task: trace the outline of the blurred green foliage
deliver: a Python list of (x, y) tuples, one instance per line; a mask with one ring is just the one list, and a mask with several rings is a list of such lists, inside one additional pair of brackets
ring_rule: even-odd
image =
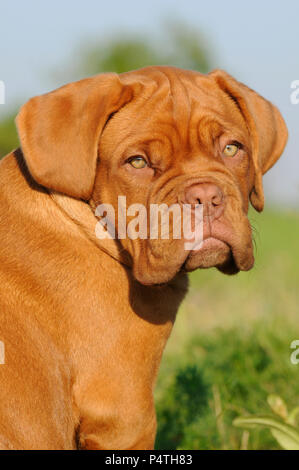
[[(120, 73), (150, 65), (170, 65), (197, 70), (206, 73), (210, 68), (209, 53), (204, 41), (197, 31), (184, 24), (172, 23), (165, 27), (164, 36), (156, 45), (154, 38), (148, 38), (127, 34), (122, 34), (111, 39), (101, 38), (96, 42), (83, 48), (78, 53), (78, 70), (73, 71), (74, 76), (70, 76), (69, 81), (82, 77), (104, 72), (113, 72)], [(11, 113), (0, 120), (0, 158), (19, 145), (14, 120), (17, 111)], [(61, 83), (66, 79), (63, 75)]]
[(256, 415), (248, 414), (236, 418), (233, 423), (235, 426), (251, 430), (260, 427), (268, 429), (281, 447), (286, 450), (299, 450), (299, 429), (298, 425), (299, 405), (289, 411), (288, 407), (284, 400), (279, 395), (271, 394), (267, 398), (268, 405), (272, 412), (265, 415)]
[[(167, 361), (159, 378), (159, 388), (157, 394), (158, 430), (156, 445), (157, 449), (240, 449), (242, 445), (242, 431), (232, 425), (233, 420), (240, 415), (251, 413), (267, 414), (269, 410), (266, 399), (269, 393), (279, 393), (295, 406), (299, 395), (298, 369), (289, 362), (289, 342), (282, 337), (276, 338), (276, 331), (264, 330), (257, 324), (255, 331), (248, 335), (239, 329), (219, 330), (210, 335), (199, 334), (191, 337), (183, 355)], [(259, 429), (252, 433), (249, 449), (278, 449), (276, 441), (267, 430)], [(292, 338), (292, 331), (286, 329), (285, 334)]]
[(149, 39), (133, 36), (126, 34), (108, 41), (100, 39), (99, 42), (88, 46), (82, 53), (82, 60), (79, 60), (79, 72), (85, 74), (90, 75), (102, 72), (113, 72), (120, 73), (152, 65), (170, 65), (199, 71), (206, 74), (211, 68), (210, 52), (205, 41), (197, 31), (184, 24), (176, 23), (171, 23), (166, 26), (164, 33), (164, 37), (157, 41), (153, 38)]
[(11, 113), (3, 118), (0, 122), (0, 158), (4, 156), (15, 148), (19, 146), (17, 133), (14, 121), (16, 113)]
[(275, 394), (284, 398), (290, 410), (299, 405), (299, 365), (291, 364), (290, 357), (292, 350), (289, 346), (294, 339), (299, 339), (298, 316), (299, 294), (298, 290), (299, 268), (298, 264), (299, 254), (298, 236), (299, 232), (299, 212), (268, 211), (261, 215), (249, 215), (255, 220), (257, 242), (256, 265), (252, 271), (234, 276), (225, 276), (213, 269), (196, 271), (190, 275), (191, 287), (179, 314), (163, 358), (156, 393), (158, 416), (157, 449), (280, 449), (279, 444), (268, 429), (260, 428), (249, 431), (237, 428), (232, 424), (235, 418), (250, 414), (269, 415), (268, 395)]

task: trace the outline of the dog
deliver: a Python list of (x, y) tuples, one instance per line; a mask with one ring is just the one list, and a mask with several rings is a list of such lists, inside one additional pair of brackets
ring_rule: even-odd
[[(251, 269), (254, 263), (251, 228), (247, 217), (249, 201), (259, 213), (264, 205), (262, 177), (280, 157), (287, 142), (287, 128), (278, 109), (258, 94), (223, 71), (217, 70), (207, 74), (165, 66), (153, 66), (121, 74), (106, 73), (66, 85), (50, 93), (30, 99), (21, 109), (16, 120), (21, 146), (0, 162), (0, 261), (0, 337), (5, 349), (5, 361), (0, 366), (0, 449), (154, 449), (156, 426), (153, 390), (163, 350), (175, 320), (177, 310), (188, 289), (187, 273), (196, 269), (215, 267), (227, 275)], [(125, 196), (127, 205), (140, 204), (147, 208), (152, 204), (203, 206), (203, 241), (198, 249), (184, 249), (184, 238), (97, 237), (95, 229), (99, 219), (94, 212), (101, 203), (109, 204), (116, 209), (119, 195)]]

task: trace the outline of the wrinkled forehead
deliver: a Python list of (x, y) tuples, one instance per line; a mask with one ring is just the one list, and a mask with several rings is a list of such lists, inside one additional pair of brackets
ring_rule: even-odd
[(123, 143), (126, 139), (131, 141), (135, 138), (141, 141), (152, 140), (171, 142), (171, 146), (178, 145), (191, 147), (198, 144), (203, 140), (213, 139), (221, 134), (233, 132), (235, 137), (247, 140), (248, 134), (246, 123), (237, 105), (226, 93), (221, 90), (209, 76), (195, 72), (163, 67), (155, 67), (120, 75), (122, 80), (125, 84), (131, 84), (135, 85), (134, 99), (116, 114), (113, 127), (117, 126), (118, 134)]

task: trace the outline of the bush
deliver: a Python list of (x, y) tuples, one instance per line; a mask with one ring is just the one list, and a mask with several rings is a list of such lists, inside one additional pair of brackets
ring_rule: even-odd
[[(241, 414), (253, 413), (264, 414), (269, 412), (267, 397), (270, 393), (277, 393), (285, 398), (290, 405), (295, 406), (299, 395), (298, 369), (290, 363), (289, 337), (286, 330), (283, 338), (269, 330), (265, 331), (262, 325), (257, 325), (254, 332), (247, 334), (238, 329), (225, 331), (219, 330), (208, 336), (196, 336), (188, 342), (182, 358), (170, 357), (163, 363), (158, 383), (157, 396), (158, 431), (156, 445), (157, 449), (240, 449), (244, 444), (244, 431), (234, 427), (232, 421)], [(248, 447), (252, 449), (277, 449), (278, 445), (272, 435), (265, 429), (257, 429), (250, 434)]]

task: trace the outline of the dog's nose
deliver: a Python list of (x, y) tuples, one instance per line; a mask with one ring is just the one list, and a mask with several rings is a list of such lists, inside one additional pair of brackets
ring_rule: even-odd
[(185, 202), (188, 204), (203, 204), (204, 208), (204, 216), (208, 216), (214, 218), (212, 219), (218, 218), (222, 215), (224, 207), (224, 197), (222, 192), (219, 187), (214, 184), (210, 183), (201, 183), (190, 186), (185, 192)]

